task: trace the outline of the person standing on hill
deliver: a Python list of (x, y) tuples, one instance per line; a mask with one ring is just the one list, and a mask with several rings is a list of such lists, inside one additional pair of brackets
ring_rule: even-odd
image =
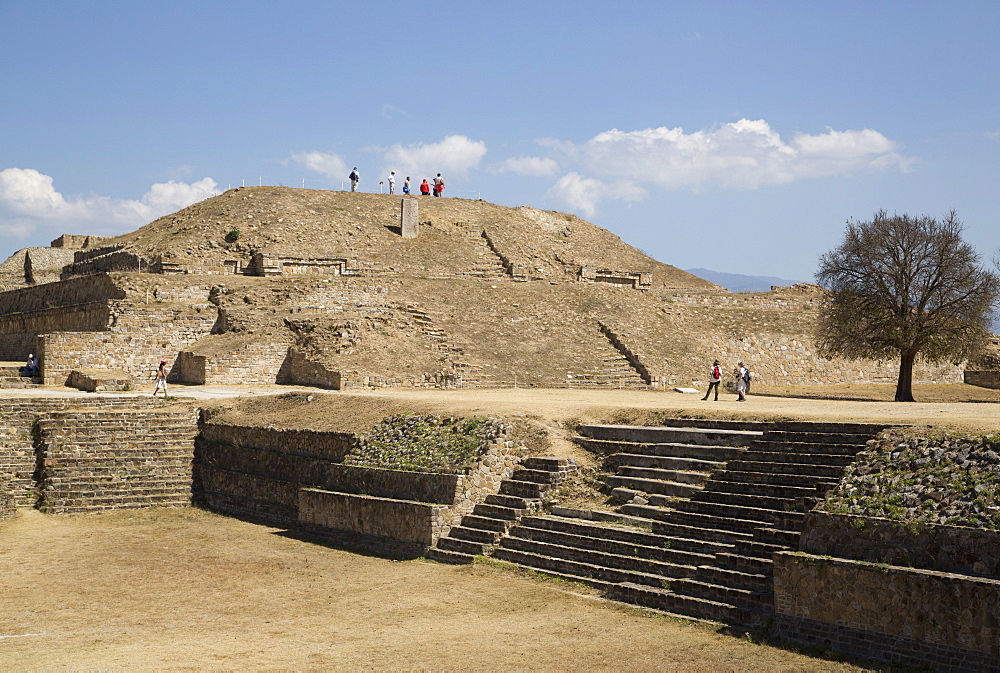
[(435, 197), (439, 197), (443, 196), (443, 192), (445, 188), (445, 184), (443, 178), (439, 172), (434, 180), (434, 184), (433, 191)]
[(431, 188), (426, 178), (424, 178), (420, 186), (420, 191), (422, 196), (426, 196), (430, 195)]
[(360, 181), (360, 175), (357, 167), (355, 167), (350, 174), (349, 178), (351, 185), (351, 192), (357, 192), (357, 186)]
[(395, 185), (395, 172), (393, 169), (388, 176), (387, 181), (388, 179), (388, 190), (389, 188), (388, 194), (393, 196)]
[(722, 376), (721, 372), (720, 361), (716, 359), (710, 369), (709, 380), (709, 385), (705, 395), (701, 400), (706, 401), (714, 387), (715, 396), (713, 401), (718, 401), (719, 387)]
[(410, 184), (410, 178), (408, 175), (405, 179), (402, 190), (405, 195), (409, 195), (411, 193)]

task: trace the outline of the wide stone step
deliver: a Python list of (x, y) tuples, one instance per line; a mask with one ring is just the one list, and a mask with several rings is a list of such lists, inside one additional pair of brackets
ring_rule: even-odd
[(709, 502), (693, 501), (682, 501), (675, 504), (675, 513), (694, 513), (712, 516), (753, 521), (765, 521), (765, 525), (775, 525), (784, 511), (756, 507)]
[(845, 444), (850, 444), (863, 446), (874, 437), (875, 433), (866, 432), (862, 433), (842, 432), (808, 432), (772, 430), (765, 433), (762, 439), (770, 441), (804, 443)]
[[(713, 480), (722, 483), (738, 483), (750, 485), (799, 488), (804, 489), (814, 489), (827, 488), (829, 484), (835, 484), (839, 479), (839, 474), (837, 477), (782, 473), (778, 472), (757, 472), (731, 469), (732, 465), (728, 465), (725, 472), (715, 476)], [(781, 469), (785, 464), (754, 464), (754, 467), (765, 469), (769, 466)], [(842, 474), (843, 470), (839, 468), (836, 471)]]
[(483, 503), (497, 506), (528, 511), (539, 508), (541, 500), (524, 498), (517, 496), (513, 496), (497, 494), (490, 494), (485, 499)]
[(711, 429), (707, 428), (657, 427), (614, 425), (584, 425), (579, 428), (580, 435), (591, 438), (642, 443), (687, 443), (703, 445), (746, 446), (752, 441), (763, 437), (763, 432), (757, 431)]
[(608, 598), (622, 602), (652, 608), (677, 615), (731, 624), (750, 625), (752, 626), (762, 624), (765, 618), (752, 610), (727, 603), (677, 594), (667, 589), (652, 587), (634, 583), (624, 583), (610, 588), (607, 594)]
[(804, 477), (811, 477), (818, 481), (834, 479), (839, 480), (844, 471), (844, 466), (823, 465), (815, 464), (804, 464), (780, 461), (746, 461), (741, 459), (727, 462), (726, 479), (731, 480), (736, 480), (735, 473), (743, 472), (764, 473), (787, 475), (798, 475)]
[(774, 441), (765, 439), (754, 441), (748, 448), (752, 451), (757, 451), (791, 453), (804, 453), (822, 455), (846, 455), (853, 456), (866, 447), (863, 445), (849, 444), (792, 442)]
[(534, 482), (507, 479), (501, 482), (500, 494), (505, 495), (510, 495), (532, 499), (539, 499), (548, 489), (548, 484), (541, 484)]
[[(729, 480), (730, 472), (715, 476), (704, 484), (703, 495), (710, 493), (724, 493), (782, 499), (792, 499), (821, 496), (826, 490), (818, 488), (820, 484), (804, 486), (764, 483), (755, 483), (748, 481)], [(790, 480), (799, 484), (800, 478)]]
[(605, 469), (617, 469), (621, 467), (656, 469), (674, 471), (682, 471), (700, 473), (708, 473), (725, 467), (724, 462), (692, 458), (669, 456), (661, 456), (625, 453), (616, 453), (607, 457), (604, 462)]
[(736, 458), (747, 449), (740, 447), (734, 447), (677, 443), (670, 442), (660, 443), (641, 443), (599, 439), (577, 436), (574, 441), (588, 450), (600, 454), (636, 454), (650, 456), (663, 456), (706, 460), (714, 462), (722, 462)]
[(696, 579), (688, 578), (681, 578), (671, 583), (671, 590), (676, 593), (734, 605), (755, 611), (773, 611), (773, 594), (769, 592), (763, 592), (717, 584)]
[(796, 550), (786, 545), (761, 542), (754, 540), (748, 541), (741, 541), (736, 544), (733, 550), (733, 554), (745, 557), (751, 557), (766, 561), (771, 562), (774, 553), (778, 551), (783, 551)]
[[(690, 564), (680, 564), (621, 553), (606, 552), (583, 547), (568, 546), (550, 542), (541, 541), (530, 538), (509, 536), (501, 540), (500, 545), (504, 548), (533, 553), (553, 558), (558, 558), (592, 565), (672, 578), (689, 577), (695, 575), (696, 567)], [(630, 547), (622, 551), (631, 551)]]
[(708, 472), (662, 469), (645, 467), (623, 466), (618, 469), (617, 475), (643, 479), (662, 481), (669, 481), (686, 484), (701, 485), (709, 476)]
[(496, 532), (501, 534), (505, 534), (514, 521), (496, 519), (488, 517), (471, 514), (462, 517), (462, 526), (465, 527)]
[(553, 471), (523, 468), (518, 468), (513, 472), (512, 479), (518, 481), (549, 485), (558, 479), (558, 473)]
[(763, 527), (754, 531), (752, 536), (754, 540), (762, 543), (773, 545), (778, 545), (793, 549), (798, 549), (799, 540), (801, 535), (799, 531), (770, 527)]
[(708, 513), (674, 510), (665, 518), (669, 522), (706, 529), (715, 529), (743, 533), (751, 537), (754, 528), (773, 526), (773, 521), (771, 517), (756, 519), (747, 519), (725, 516), (713, 515)]
[(770, 557), (766, 558), (755, 556), (747, 556), (740, 553), (734, 553), (724, 552), (715, 556), (715, 561), (714, 565), (718, 567), (734, 570), (744, 573), (755, 575), (765, 575), (769, 576), (773, 574), (773, 561)]
[(733, 569), (711, 566), (699, 566), (696, 579), (705, 583), (719, 585), (730, 588), (744, 590), (756, 593), (768, 593), (773, 592), (773, 578), (770, 574), (748, 573)]
[(732, 550), (732, 546), (728, 544), (673, 537), (608, 525), (598, 525), (561, 517), (541, 516), (523, 518), (520, 527), (530, 527), (591, 538), (602, 539), (625, 546), (636, 545), (692, 552), (701, 555), (712, 555), (719, 552)]
[(652, 546), (624, 543), (620, 541), (561, 532), (525, 526), (516, 526), (510, 532), (510, 537), (518, 537), (551, 544), (613, 554), (618, 554), (668, 563), (693, 566), (709, 563), (715, 559), (712, 554), (697, 553), (661, 546)]
[(448, 536), (439, 538), (436, 546), (440, 549), (451, 551), (473, 556), (479, 555), (483, 555), (489, 545), (484, 543), (471, 541)]
[(491, 545), (494, 544), (502, 533), (497, 531), (478, 528), (474, 528), (463, 525), (451, 527), (448, 537)]
[[(512, 560), (513, 556), (518, 553), (513, 550), (506, 550), (508, 558), (499, 558), (494, 554), (493, 559), (500, 560), (513, 566), (519, 568), (569, 582), (574, 582), (584, 584), (605, 591), (617, 585), (615, 582), (605, 581), (592, 577), (576, 575), (547, 568), (543, 568), (522, 563)], [(535, 555), (525, 555), (530, 557)]]
[(475, 557), (472, 555), (450, 550), (438, 548), (431, 548), (426, 553), (426, 558), (440, 562), (458, 565), (469, 564), (474, 563)]
[(741, 541), (749, 541), (754, 539), (753, 534), (746, 531), (712, 527), (707, 527), (677, 522), (658, 522), (653, 523), (653, 532), (662, 535), (672, 537), (734, 546)]
[(670, 580), (662, 576), (598, 565), (557, 557), (553, 557), (503, 546), (494, 549), (492, 557), (526, 566), (534, 569), (558, 572), (588, 583), (592, 579), (604, 583), (631, 582), (653, 586), (662, 586), (664, 582)]
[(703, 503), (714, 503), (742, 507), (748, 507), (781, 511), (798, 511), (798, 500), (794, 498), (775, 497), (751, 494), (710, 491), (703, 490), (692, 499), (698, 502)]
[(540, 456), (526, 458), (521, 464), (523, 467), (528, 469), (555, 472), (566, 472), (575, 469), (576, 465), (571, 460), (564, 458)]
[(510, 521), (515, 521), (523, 515), (527, 510), (525, 509), (517, 509), (495, 505), (480, 503), (475, 506), (472, 514), (489, 518)]
[(767, 463), (791, 463), (805, 465), (815, 465), (844, 467), (851, 464), (854, 460), (853, 456), (826, 454), (797, 453), (774, 451), (757, 451), (753, 449), (749, 449), (740, 457), (740, 461), (753, 461)]
[(701, 486), (688, 483), (680, 483), (672, 481), (664, 481), (653, 479), (645, 479), (620, 475), (610, 475), (604, 478), (605, 483), (613, 488), (622, 487), (653, 494), (658, 494), (681, 498), (689, 497), (701, 490)]

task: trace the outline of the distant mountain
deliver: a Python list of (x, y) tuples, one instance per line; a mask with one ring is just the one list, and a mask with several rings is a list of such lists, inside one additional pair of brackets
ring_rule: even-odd
[(787, 286), (806, 281), (784, 279), (776, 277), (754, 276), (722, 272), (701, 268), (686, 269), (687, 272), (724, 287), (732, 292), (765, 292), (770, 290), (771, 286)]

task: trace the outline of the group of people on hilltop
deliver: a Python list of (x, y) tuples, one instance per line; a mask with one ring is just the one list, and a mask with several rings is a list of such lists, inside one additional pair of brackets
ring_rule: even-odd
[[(445, 183), (440, 172), (430, 183), (425, 177), (419, 187), (421, 196), (428, 196), (432, 194), (436, 197), (442, 197), (445, 187)], [(356, 192), (361, 179), (358, 168), (354, 167), (349, 176), (349, 180), (351, 185), (351, 192)], [(388, 195), (395, 195), (396, 174), (394, 170), (391, 170), (385, 182), (388, 182)], [(408, 175), (403, 183), (402, 190), (403, 194), (407, 195), (411, 194), (411, 190), (410, 183), (411, 179)]]
[[(736, 401), (746, 401), (746, 396), (749, 392), (752, 379), (749, 367), (744, 362), (740, 361), (732, 373), (736, 392), (738, 397)], [(705, 395), (702, 400), (707, 401), (714, 388), (714, 400), (718, 402), (719, 396), (719, 387), (723, 377), (720, 360), (715, 359), (709, 371), (709, 385)]]

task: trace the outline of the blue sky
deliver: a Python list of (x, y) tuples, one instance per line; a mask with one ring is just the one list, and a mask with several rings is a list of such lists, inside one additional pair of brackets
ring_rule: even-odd
[(449, 195), (577, 213), (668, 264), (810, 281), (819, 255), (839, 243), (847, 218), (868, 219), (876, 211), (939, 215), (954, 207), (966, 226), (966, 237), (989, 262), (1000, 244), (1000, 3), (996, 2), (524, 2), (164, 2), (0, 0), (0, 259), (27, 245), (44, 245), (62, 233), (121, 233), (242, 182), (339, 189), (351, 167), (359, 166), (364, 191), (374, 191), (391, 168), (416, 180), (443, 172)]

